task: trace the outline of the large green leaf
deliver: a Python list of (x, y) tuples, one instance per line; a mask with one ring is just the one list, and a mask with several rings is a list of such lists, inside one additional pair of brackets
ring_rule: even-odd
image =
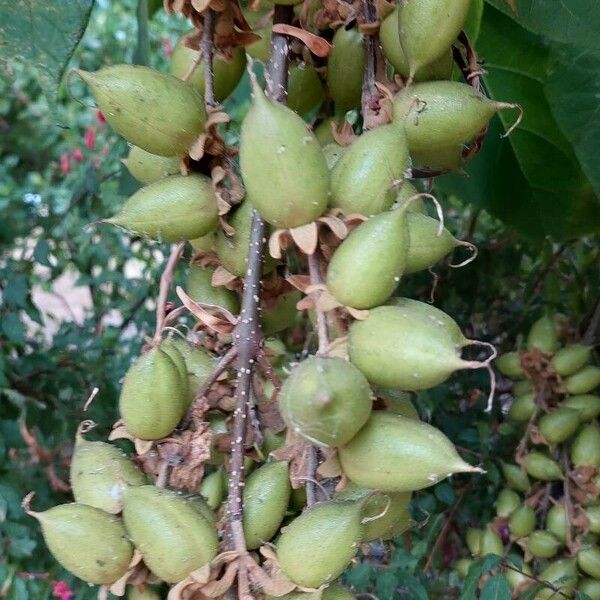
[(85, 30), (94, 0), (11, 0), (0, 2), (0, 61), (21, 60), (35, 68), (39, 78), (39, 83), (51, 103), (56, 95), (61, 77), (72, 54)]
[(557, 240), (585, 234), (600, 229), (600, 204), (583, 173), (569, 142), (558, 127), (544, 93), (544, 88), (550, 63), (550, 50), (540, 37), (526, 31), (509, 18), (488, 5), (485, 10), (477, 48), (486, 68), (485, 84), (492, 98), (519, 103), (525, 111), (523, 122), (507, 139), (499, 136), (515, 119), (514, 112), (505, 110), (493, 121), (481, 152), (467, 167), (469, 179), (453, 175), (441, 178), (440, 184), (443, 188), (485, 208), (508, 224), (530, 237), (542, 237), (549, 234)]
[(545, 36), (552, 40), (565, 43), (600, 49), (600, 2), (595, 0), (486, 0), (491, 4), (513, 18), (520, 24), (528, 30)]

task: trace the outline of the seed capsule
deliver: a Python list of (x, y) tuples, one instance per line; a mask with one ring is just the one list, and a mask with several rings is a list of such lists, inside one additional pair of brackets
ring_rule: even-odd
[(600, 533), (600, 505), (596, 504), (597, 505), (590, 506), (586, 508), (585, 512), (588, 522), (589, 531), (593, 533)]
[(209, 178), (202, 175), (192, 175), (186, 176), (175, 175), (161, 179), (139, 190), (128, 199), (118, 214), (104, 221), (124, 228), (135, 234), (164, 242), (177, 242), (200, 237), (215, 229), (218, 223), (218, 211), (216, 198)]
[(298, 314), (296, 307), (297, 303), (302, 299), (302, 293), (296, 290), (284, 293), (278, 296), (274, 304), (264, 307), (261, 313), (261, 323), (263, 334), (268, 337), (291, 327), (297, 322)]
[(188, 371), (186, 363), (181, 350), (180, 351), (181, 346), (172, 339), (164, 339), (159, 345), (160, 350), (169, 356), (175, 365), (180, 376), (181, 383), (186, 392), (186, 397), (189, 393), (188, 380)]
[(535, 401), (535, 393), (526, 393), (526, 394), (516, 397), (510, 407), (508, 415), (513, 421), (520, 422), (526, 422), (530, 420), (535, 411), (536, 404)]
[(326, 210), (329, 190), (329, 171), (321, 149), (314, 135), (299, 116), (287, 107), (268, 99), (255, 81), (253, 81), (253, 102), (242, 123), (240, 142), (240, 166), (248, 198), (268, 223), (280, 228), (293, 228), (312, 222)]
[(591, 421), (600, 415), (600, 396), (587, 394), (568, 397), (562, 404), (566, 407), (572, 408), (578, 411), (581, 422), (587, 422)]
[(324, 97), (323, 87), (320, 79), (314, 67), (305, 63), (301, 63), (292, 65), (289, 70), (288, 81), (288, 87), (287, 106), (292, 110), (302, 116), (308, 115), (319, 108), (323, 101)]
[(331, 97), (335, 104), (336, 114), (342, 115), (349, 110), (356, 108), (360, 105), (362, 90), (362, 76), (365, 63), (363, 37), (361, 33), (355, 28), (340, 27), (335, 33), (332, 41), (333, 47), (328, 56), (327, 67), (327, 86)]
[(520, 569), (523, 573), (512, 570), (514, 569), (507, 568), (504, 575), (508, 581), (511, 588), (514, 592), (518, 589), (519, 591), (523, 589), (523, 584), (530, 585), (531, 583), (531, 575), (533, 575), (531, 568), (524, 562)]
[(479, 550), (481, 556), (485, 556), (489, 554), (495, 554), (501, 556), (504, 554), (504, 548), (501, 539), (494, 529), (488, 525), (483, 531), (481, 537)]
[(164, 74), (144, 66), (116, 65), (104, 68), (94, 73), (78, 70), (74, 70), (89, 86), (100, 109), (111, 126), (129, 142), (153, 154), (170, 157), (184, 154), (203, 130), (206, 119), (206, 115), (203, 97), (190, 85), (171, 75)]
[(127, 158), (122, 161), (132, 176), (138, 181), (144, 184), (149, 184), (168, 176), (180, 173), (180, 164), (181, 160), (179, 156), (168, 157), (152, 154), (136, 146), (132, 146), (130, 150)]
[(525, 374), (520, 362), (520, 352), (508, 352), (498, 357), (498, 359), (494, 362), (497, 368), (504, 376), (512, 378), (522, 378)]
[[(551, 582), (565, 597), (571, 597), (577, 583), (578, 575), (575, 560), (569, 559), (561, 559), (553, 562), (543, 569), (538, 576), (539, 580)], [(557, 595), (556, 589), (544, 588), (537, 593), (536, 600), (546, 600), (555, 599)]]
[(596, 424), (588, 424), (582, 428), (574, 440), (571, 446), (570, 453), (571, 461), (575, 467), (586, 466), (600, 467), (600, 430)]
[(527, 543), (527, 549), (531, 555), (537, 558), (551, 558), (555, 556), (562, 544), (552, 533), (542, 530), (537, 530), (530, 534)]
[(468, 472), (482, 472), (477, 468), (472, 466), (462, 460), (450, 440), (439, 430), (425, 423), (384, 411), (373, 412), (367, 423), (350, 442), (338, 450), (339, 459), (344, 473), (358, 486), (392, 492), (400, 492), (413, 491), (431, 486), (453, 473)]
[(217, 470), (203, 477), (200, 487), (199, 493), (206, 501), (209, 507), (213, 510), (218, 510), (222, 503), (226, 494), (227, 478), (221, 470)]
[(537, 479), (545, 481), (549, 481), (563, 479), (563, 474), (561, 469), (557, 462), (540, 452), (532, 451), (525, 457), (525, 467), (528, 474)]
[(507, 517), (521, 505), (521, 497), (514, 490), (507, 488), (503, 488), (499, 493), (496, 502), (496, 512), (499, 517)]
[(328, 144), (323, 147), (323, 153), (326, 159), (327, 163), (329, 169), (332, 169), (346, 151), (346, 147), (340, 145), (334, 142)]
[(552, 358), (551, 363), (553, 367), (562, 377), (566, 377), (572, 375), (589, 363), (591, 356), (592, 347), (578, 344), (573, 344), (558, 350)]
[(563, 504), (556, 504), (551, 507), (546, 516), (546, 530), (553, 534), (555, 537), (563, 543), (566, 543), (567, 533), (567, 524), (565, 508)]
[(600, 600), (600, 580), (591, 578), (585, 578), (579, 582), (578, 587), (578, 591), (588, 596), (592, 600)]
[(222, 307), (234, 315), (239, 314), (239, 299), (235, 293), (224, 286), (212, 286), (212, 279), (215, 269), (211, 267), (203, 267), (192, 264), (189, 268), (185, 288), (187, 293), (194, 301), (205, 304), (210, 304)]
[(161, 600), (160, 595), (148, 586), (144, 586), (141, 590), (139, 586), (128, 586), (127, 600)]
[(534, 391), (534, 387), (533, 383), (529, 378), (524, 380), (515, 382), (512, 389), (512, 392), (515, 397), (517, 397)]
[(501, 462), (501, 469), (508, 485), (517, 491), (526, 492), (530, 489), (531, 485), (526, 473), (524, 473), (518, 465)]
[(515, 538), (519, 538), (527, 536), (534, 531), (536, 518), (535, 515), (535, 511), (529, 506), (525, 504), (521, 504), (518, 508), (516, 508), (510, 516), (509, 523), (509, 528), (511, 533)]
[(470, 568), (474, 562), (472, 559), (463, 558), (458, 560), (454, 563), (453, 567), (457, 574), (463, 579), (465, 579), (468, 573)]
[(577, 410), (566, 407), (560, 407), (545, 415), (540, 419), (538, 424), (540, 432), (547, 441), (552, 444), (557, 444), (566, 440), (573, 435), (578, 428), (580, 423), (580, 416)]
[(577, 562), (580, 569), (586, 574), (596, 579), (600, 579), (600, 548), (596, 546), (591, 546), (587, 547), (583, 547), (577, 554)]
[(399, 208), (410, 202), (407, 206), (407, 212), (418, 212), (423, 214), (427, 214), (427, 210), (424, 201), (422, 197), (415, 197), (419, 194), (419, 190), (411, 183), (409, 181), (405, 180), (402, 184), (396, 196), (393, 208)]
[(175, 345), (184, 359), (187, 373), (189, 397), (188, 404), (195, 398), (198, 391), (212, 371), (214, 367), (214, 359), (205, 349), (196, 347), (182, 339), (172, 338), (172, 344)]
[(483, 534), (483, 529), (469, 528), (468, 527), (465, 538), (466, 543), (469, 550), (473, 556), (480, 556), (481, 541)]
[(553, 353), (557, 350), (559, 344), (557, 335), (555, 319), (547, 314), (546, 314), (533, 324), (529, 332), (527, 340), (527, 346), (529, 350), (536, 348), (544, 352)]
[(194, 251), (199, 252), (208, 252), (212, 250), (214, 245), (215, 237), (214, 233), (210, 233), (195, 239), (189, 240), (189, 242), (194, 250)]
[(386, 404), (386, 410), (395, 414), (398, 414), (411, 419), (420, 420), (419, 414), (412, 401), (410, 393), (390, 388), (376, 388), (375, 395), (379, 398), (384, 400)]
[(575, 395), (588, 394), (597, 388), (600, 384), (600, 367), (590, 365), (583, 368), (565, 380), (565, 388), (569, 394)]

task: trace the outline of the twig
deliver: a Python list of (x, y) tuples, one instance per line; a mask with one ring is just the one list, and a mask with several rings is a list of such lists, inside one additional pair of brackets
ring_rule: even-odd
[(600, 299), (598, 299), (594, 308), (592, 314), (581, 341), (584, 345), (596, 345), (600, 337)]
[(533, 294), (539, 294), (540, 288), (547, 276), (551, 273), (554, 268), (560, 257), (569, 246), (572, 242), (569, 241), (562, 244), (552, 255), (547, 263), (544, 267), (538, 274), (531, 287)]
[(271, 382), (274, 386), (277, 389), (281, 388), (282, 383), (281, 379), (278, 374), (277, 374), (268, 360), (265, 353), (261, 347), (257, 355), (257, 359), (260, 367), (263, 372)]
[[(378, 35), (376, 32), (372, 34), (364, 34), (365, 62), (365, 69), (363, 75), (361, 105), (365, 129), (369, 128), (368, 117), (373, 111), (373, 103), (374, 99), (379, 98), (379, 93), (375, 85), (375, 79), (377, 71), (377, 57)], [(374, 0), (362, 0), (363, 15), (365, 24), (373, 23), (377, 21), (377, 13)]]
[(204, 99), (207, 107), (213, 107), (217, 104), (215, 100), (214, 91), (214, 72), (213, 67), (214, 45), (213, 41), (215, 14), (213, 10), (209, 8), (204, 14), (202, 38), (200, 44), (200, 50), (204, 64), (204, 82), (205, 86), (204, 93)]
[(318, 465), (318, 461), (317, 448), (311, 444), (308, 449), (308, 466), (307, 470), (309, 475), (305, 479), (305, 487), (307, 502), (307, 506), (312, 506), (317, 500), (316, 495), (317, 483), (315, 478)]
[[(327, 355), (329, 344), (329, 337), (328, 326), (325, 314), (318, 306), (315, 306), (315, 311), (317, 323), (318, 343), (318, 355), (323, 356)], [(311, 285), (322, 284), (322, 279), (320, 269), (319, 259), (316, 251), (313, 255), (308, 255), (308, 265)]]
[(174, 271), (185, 246), (185, 242), (181, 242), (172, 248), (172, 250), (164, 270), (161, 276), (160, 281), (159, 295), (158, 295), (156, 311), (156, 327), (153, 340), (153, 344), (159, 344), (161, 333), (163, 328), (166, 315), (166, 304), (170, 288), (172, 283)]
[(562, 592), (559, 587), (548, 581), (542, 579), (530, 573), (526, 573), (505, 559), (503, 559), (501, 563), (504, 568), (507, 568), (527, 577), (533, 581), (542, 585), (552, 590), (554, 593), (559, 595), (564, 598), (568, 598), (571, 596)]
[(566, 531), (566, 542), (567, 548), (571, 549), (572, 547), (573, 540), (571, 524), (573, 519), (574, 511), (571, 496), (570, 483), (569, 476), (570, 464), (568, 452), (566, 448), (561, 449), (561, 457), (564, 471), (563, 490), (563, 498), (565, 511)]

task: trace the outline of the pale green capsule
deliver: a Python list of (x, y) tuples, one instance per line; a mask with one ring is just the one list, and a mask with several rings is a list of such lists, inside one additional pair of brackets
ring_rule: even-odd
[(179, 174), (181, 158), (177, 156), (168, 157), (152, 154), (136, 146), (132, 146), (127, 157), (121, 161), (126, 167), (132, 176), (138, 181), (144, 184), (149, 184), (170, 175)]
[(342, 115), (349, 110), (356, 108), (360, 105), (362, 89), (362, 82), (365, 60), (364, 51), (363, 36), (355, 27), (347, 28), (343, 26), (336, 30), (332, 41), (333, 47), (328, 56), (327, 63), (327, 86), (330, 94), (335, 104), (336, 113)]
[(565, 377), (572, 375), (589, 363), (591, 358), (592, 348), (593, 347), (579, 344), (572, 344), (558, 350), (552, 358), (551, 363), (552, 366), (560, 376)]

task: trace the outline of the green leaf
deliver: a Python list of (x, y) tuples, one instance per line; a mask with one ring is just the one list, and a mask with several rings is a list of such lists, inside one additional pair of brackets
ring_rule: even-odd
[(13, 0), (0, 3), (0, 62), (5, 62), (14, 58), (23, 62), (36, 70), (39, 83), (49, 101), (53, 103), (65, 68), (85, 30), (93, 4), (93, 0), (72, 0), (68, 2), (61, 0), (44, 0), (43, 2), (31, 0)]
[(148, 0), (138, 0), (136, 15), (137, 21), (137, 43), (133, 57), (133, 63), (139, 65), (148, 66), (150, 58), (150, 48), (148, 24), (149, 18), (149, 11)]
[(481, 576), (493, 569), (500, 564), (502, 559), (499, 555), (490, 554), (472, 564), (465, 579), (463, 590), (459, 599), (460, 600), (472, 600), (476, 598), (476, 594)]
[(508, 581), (504, 575), (495, 575), (487, 581), (482, 589), (480, 596), (480, 600), (511, 600), (511, 590)]
[(600, 3), (596, 0), (557, 1), (541, 0), (486, 0), (491, 4), (515, 20), (526, 29), (559, 42), (576, 44), (591, 48), (600, 48), (600, 38), (598, 34), (598, 25), (600, 21)]

